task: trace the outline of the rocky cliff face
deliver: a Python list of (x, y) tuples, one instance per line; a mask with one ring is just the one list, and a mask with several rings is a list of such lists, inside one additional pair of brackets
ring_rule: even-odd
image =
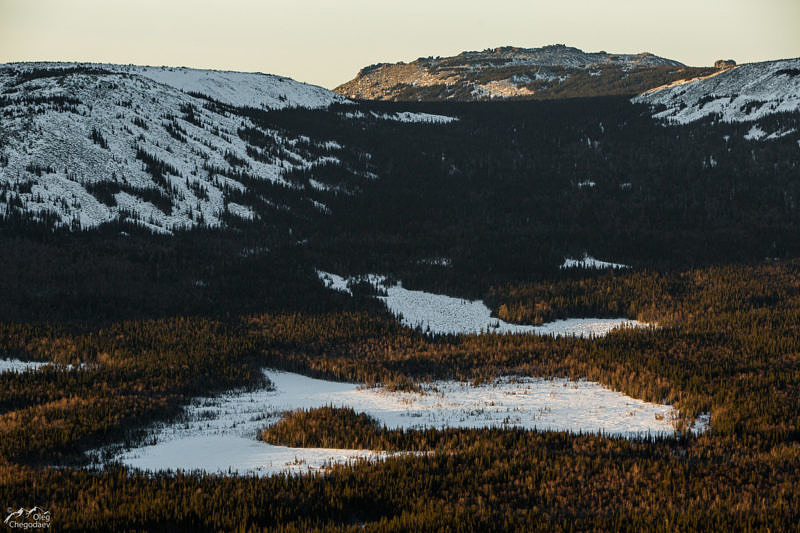
[(690, 68), (676, 61), (659, 57), (649, 53), (631, 54), (611, 54), (604, 51), (591, 53), (563, 45), (553, 45), (535, 49), (504, 47), (475, 52), (465, 52), (453, 57), (434, 57), (420, 58), (410, 63), (380, 63), (363, 68), (354, 79), (334, 89), (341, 95), (351, 98), (389, 100), (433, 101), (440, 100), (483, 100), (511, 98), (539, 99), (637, 93), (678, 79), (699, 75), (704, 69)]

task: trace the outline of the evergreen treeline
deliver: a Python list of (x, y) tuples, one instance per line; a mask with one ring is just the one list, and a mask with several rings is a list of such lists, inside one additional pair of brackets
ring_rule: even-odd
[[(204, 105), (213, 110), (250, 119), (260, 127), (298, 140), (289, 147), (253, 127), (242, 127), (237, 132), (252, 157), (265, 162), (312, 160), (327, 154), (334, 158), (329, 163), (286, 173), (287, 185), (264, 180), (232, 158), (233, 170), (204, 165), (204, 170), (238, 179), (247, 189), (243, 192), (224, 186), (227, 200), (252, 207), (258, 218), (252, 222), (222, 216), (228, 225), (265, 241), (261, 246), (303, 242), (306, 256), (314, 266), (342, 272), (394, 272), (411, 284), (477, 298), (489, 285), (539, 279), (552, 275), (565, 256), (580, 256), (585, 251), (604, 259), (640, 266), (683, 269), (700, 265), (761, 260), (766, 257), (793, 257), (800, 254), (798, 227), (800, 203), (800, 161), (795, 137), (788, 135), (774, 140), (750, 141), (744, 138), (753, 124), (724, 124), (715, 117), (685, 126), (666, 127), (654, 121), (646, 105), (632, 105), (626, 96), (531, 102), (419, 103), (364, 102), (322, 110), (290, 109), (279, 111), (237, 109), (209, 100)], [(160, 185), (158, 189), (129, 189), (121, 184), (89, 187), (100, 201), (112, 206), (117, 186), (168, 211), (174, 194), (164, 175), (176, 173), (153, 155), (139, 149), (138, 157)], [(0, 200), (8, 204), (2, 225), (16, 232), (32, 218), (18, 213), (21, 179), (0, 188)], [(451, 124), (411, 124), (376, 118), (372, 111), (380, 115), (414, 110), (459, 118)], [(797, 114), (774, 114), (758, 122), (768, 134), (800, 129)], [(419, 263), (428, 257), (449, 257), (450, 270)], [(192, 105), (181, 110), (183, 120), (197, 120)], [(325, 141), (335, 141), (342, 149), (326, 149)], [(362, 113), (362, 118), (348, 118), (348, 114)], [(114, 222), (113, 229), (130, 226)], [(47, 213), (36, 215), (48, 223)]]
[[(403, 109), (459, 117), (456, 123), (436, 126), (398, 123), (385, 120), (348, 121), (333, 113), (320, 116), (298, 110), (253, 117), (267, 126), (321, 131), (352, 151), (372, 154), (363, 170), (374, 173), (379, 179), (358, 182), (358, 194), (321, 193), (319, 199), (333, 211), (326, 223), (311, 224), (305, 231), (317, 265), (341, 272), (394, 272), (413, 285), (477, 298), (487, 285), (551, 277), (566, 256), (579, 257), (586, 251), (600, 258), (641, 267), (683, 269), (701, 265), (759, 261), (767, 257), (795, 257), (799, 253), (800, 159), (794, 137), (756, 143), (743, 139), (752, 124), (724, 124), (713, 118), (687, 126), (665, 127), (652, 121), (648, 108), (615, 97), (580, 100), (535, 102), (404, 104)], [(798, 128), (797, 115), (783, 114), (765, 119), (762, 127), (769, 132)], [(347, 189), (348, 182), (333, 168), (320, 170), (318, 174)], [(449, 270), (418, 264), (427, 257), (451, 258)], [(369, 103), (367, 108), (382, 114), (398, 111), (397, 103)]]
[[(241, 230), (194, 230), (167, 236), (152, 235), (143, 229), (121, 224), (111, 224), (90, 232), (51, 231), (46, 222), (35, 225), (13, 218), (0, 227), (0, 247), (3, 251), (0, 273), (0, 321), (36, 324), (45, 322), (75, 324), (82, 327), (104, 325), (121, 320), (179, 316), (223, 317), (245, 313), (293, 311), (318, 312), (369, 307), (376, 309), (379, 304), (353, 300), (327, 290), (321, 285), (305, 252), (285, 226), (279, 222), (260, 228), (247, 227)], [(113, 198), (113, 186), (104, 191)]]
[(0, 374), (0, 458), (30, 462), (36, 461), (61, 462), (72, 458), (77, 452), (131, 436), (138, 426), (178, 414), (178, 409), (192, 397), (245, 385), (263, 384), (264, 377), (260, 370), (252, 341), (228, 325), (207, 319), (178, 318), (155, 321), (122, 322), (104, 329), (90, 331), (58, 326), (2, 325), (0, 331), (4, 356), (30, 358), (82, 366), (70, 371), (55, 366), (34, 372)]
[[(537, 319), (536, 308), (552, 314), (628, 310), (631, 315), (658, 321), (659, 329), (619, 331), (599, 340), (500, 335), (431, 337), (404, 327), (386, 313), (352, 312), (258, 314), (214, 320), (199, 318), (137, 320), (98, 327), (4, 323), (0, 335), (7, 356), (88, 365), (68, 373), (57, 369), (2, 375), (0, 427), (0, 497), (12, 502), (34, 500), (53, 509), (60, 528), (77, 530), (185, 528), (205, 530), (251, 528), (348, 528), (358, 522), (375, 529), (424, 526), (534, 529), (725, 529), (741, 525), (785, 531), (797, 523), (797, 510), (791, 503), (799, 487), (800, 381), (796, 357), (800, 351), (798, 261), (712, 268), (673, 274), (650, 272), (610, 272), (552, 282), (500, 287), (491, 292), (498, 309), (516, 309), (515, 317)], [(324, 477), (258, 479), (158, 474), (145, 476), (113, 470), (100, 473), (38, 467), (75, 458), (78, 451), (112, 441), (133, 444), (146, 424), (178, 415), (178, 408), (193, 396), (260, 381), (262, 365), (297, 370), (310, 374), (406, 387), (421, 379), (450, 378), (481, 380), (502, 374), (563, 375), (597, 380), (640, 398), (675, 403), (687, 418), (711, 410), (711, 432), (703, 436), (640, 441), (513, 430), (386, 431), (358, 413), (327, 409), (293, 414), (265, 432), (270, 441), (298, 445), (353, 445), (424, 452), (371, 465), (338, 468)]]
[(14, 465), (0, 465), (0, 497), (7, 501), (34, 501), (50, 509), (53, 524), (63, 531), (490, 531), (794, 531), (799, 517), (795, 499), (800, 487), (797, 470), (800, 452), (794, 444), (782, 444), (761, 452), (728, 441), (633, 442), (602, 437), (506, 430), (451, 430), (441, 439), (450, 443), (452, 449), (431, 454), (411, 455), (350, 467), (336, 467), (325, 475), (257, 477), (191, 475), (187, 473), (142, 475), (112, 468), (101, 473), (70, 470), (34, 470)]

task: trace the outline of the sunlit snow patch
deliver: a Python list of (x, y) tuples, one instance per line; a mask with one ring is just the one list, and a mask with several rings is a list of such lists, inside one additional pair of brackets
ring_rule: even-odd
[(254, 396), (261, 396), (272, 411), (315, 408), (328, 405), (346, 407), (366, 413), (388, 428), (473, 428), (510, 426), (531, 429), (603, 433), (631, 437), (646, 434), (670, 435), (674, 433), (672, 422), (676, 411), (670, 406), (654, 404), (635, 399), (592, 382), (562, 379), (520, 378), (504, 377), (483, 385), (474, 386), (467, 382), (437, 381), (422, 386), (422, 392), (402, 392), (315, 379), (291, 373), (268, 370), (266, 374), (275, 387), (274, 391), (256, 393), (235, 403), (239, 408), (260, 403)]
[[(602, 319), (598, 318), (575, 318), (555, 321), (537, 326), (512, 324), (491, 316), (491, 310), (480, 300), (468, 300), (425, 292), (405, 289), (399, 282), (393, 286), (385, 286), (385, 277), (372, 275), (367, 277), (368, 281), (386, 291), (386, 296), (378, 296), (387, 306), (390, 311), (399, 317), (402, 323), (410, 327), (420, 327), (425, 331), (436, 334), (507, 333), (528, 333), (541, 335), (590, 337), (606, 335), (615, 328), (626, 327), (646, 327), (649, 325), (638, 321), (621, 318)], [(350, 293), (348, 286), (349, 280), (335, 274), (318, 271), (318, 276), (328, 288)]]
[(711, 412), (705, 412), (700, 414), (697, 418), (691, 425), (689, 429), (692, 434), (698, 435), (703, 433), (709, 430), (711, 425)]
[(673, 435), (675, 411), (672, 407), (637, 400), (592, 382), (560, 379), (516, 378), (505, 377), (477, 387), (465, 382), (439, 381), (422, 386), (422, 392), (400, 392), (311, 378), (293, 373), (264, 370), (275, 389), (233, 392), (217, 397), (196, 399), (185, 411), (185, 419), (177, 423), (154, 427), (151, 437), (156, 443), (124, 452), (113, 459), (127, 466), (153, 471), (172, 469), (201, 470), (208, 472), (271, 475), (280, 472), (302, 473), (322, 469), (333, 463), (347, 463), (358, 459), (377, 460), (392, 455), (364, 450), (347, 450), (272, 446), (257, 440), (258, 431), (280, 419), (286, 411), (331, 406), (351, 408), (360, 413), (366, 413), (388, 428), (460, 428), (517, 427), (529, 429), (600, 433), (632, 438), (647, 435)]
[(252, 474), (266, 476), (284, 473), (299, 474), (325, 470), (334, 464), (347, 464), (360, 460), (374, 460), (385, 457), (386, 453), (358, 450), (315, 448), (296, 448), (270, 445), (255, 439), (234, 435), (214, 435), (198, 434), (161, 442), (128, 452), (119, 458), (122, 463), (132, 468), (149, 471), (171, 470), (200, 471), (209, 473)]
[(23, 361), (16, 359), (0, 359), (0, 373), (11, 372), (20, 373), (29, 370), (36, 370), (52, 363), (47, 362)]
[(607, 319), (593, 318), (576, 318), (556, 321), (536, 326), (514, 324), (492, 317), (490, 309), (480, 300), (473, 301), (419, 291), (407, 290), (399, 283), (393, 286), (386, 287), (387, 296), (380, 296), (391, 312), (400, 317), (402, 323), (410, 327), (420, 326), (423, 330), (438, 334), (501, 333), (531, 333), (539, 335), (584, 336), (604, 336), (616, 327), (643, 327), (647, 325), (637, 321), (620, 318)]

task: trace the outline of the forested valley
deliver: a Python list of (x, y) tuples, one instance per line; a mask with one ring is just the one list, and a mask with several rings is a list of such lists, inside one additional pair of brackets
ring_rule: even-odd
[[(369, 102), (320, 110), (236, 111), (269, 128), (288, 132), (315, 131), (346, 146), (345, 166), (330, 165), (286, 174), (296, 184), (317, 178), (339, 187), (317, 193), (331, 213), (291, 212), (273, 218), (265, 202), (256, 221), (159, 235), (120, 220), (88, 231), (69, 231), (9, 213), (0, 224), (0, 356), (56, 364), (36, 371), (0, 373), (0, 501), (50, 508), (58, 531), (322, 531), (484, 530), (573, 531), (796, 530), (800, 517), (800, 152), (791, 137), (761, 142), (744, 139), (750, 126), (707, 120), (683, 127), (655, 123), (648, 109), (620, 96), (556, 101), (404, 104)], [(500, 376), (562, 377), (591, 380), (639, 399), (673, 405), (680, 411), (676, 436), (637, 439), (510, 428), (401, 430), (385, 428), (360, 412), (332, 407), (291, 412), (260, 434), (264, 442), (283, 445), (377, 449), (404, 453), (311, 475), (262, 477), (179, 472), (144, 473), (116, 465), (97, 468), (83, 453), (102, 446), (129, 446), (146, 441), (149, 425), (177, 419), (191, 399), (243, 387), (267, 386), (262, 367), (407, 391), (438, 378), (483, 383)], [(346, 293), (326, 289), (316, 269), (347, 275), (382, 273), (410, 287), (485, 301), (497, 318), (518, 324), (537, 324), (568, 317), (625, 317), (653, 324), (649, 328), (617, 330), (602, 339), (491, 334), (437, 335), (402, 325), (365, 286)], [(403, 110), (459, 118), (450, 124), (402, 123), (373, 117)], [(562, 269), (564, 259), (587, 254), (632, 266), (628, 269)], [(761, 123), (775, 131), (800, 127), (797, 114), (777, 114)], [(702, 413), (710, 413), (711, 428), (700, 436), (689, 431), (689, 423)], [(342, 117), (356, 107), (368, 117), (361, 122)], [(355, 181), (355, 172), (375, 173), (375, 179)]]

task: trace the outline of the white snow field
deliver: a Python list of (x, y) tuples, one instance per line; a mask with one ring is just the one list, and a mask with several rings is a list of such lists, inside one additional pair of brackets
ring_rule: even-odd
[(368, 414), (389, 428), (448, 428), (519, 427), (529, 429), (600, 433), (631, 438), (649, 435), (673, 435), (675, 410), (671, 406), (654, 404), (634, 399), (591, 382), (562, 379), (504, 378), (478, 386), (463, 382), (439, 381), (424, 385), (422, 392), (396, 392), (349, 383), (333, 382), (275, 370), (264, 370), (275, 390), (234, 391), (217, 397), (196, 399), (185, 411), (185, 419), (174, 424), (155, 426), (151, 434), (156, 443), (123, 452), (112, 459), (128, 466), (151, 471), (172, 469), (201, 470), (208, 472), (270, 475), (280, 472), (301, 473), (324, 469), (328, 463), (346, 463), (357, 459), (378, 460), (392, 454), (360, 450), (273, 447), (256, 439), (259, 431), (280, 419), (286, 411), (330, 406), (347, 407)]
[(57, 370), (62, 371), (84, 370), (90, 368), (90, 365), (83, 363), (77, 365), (56, 363), (49, 361), (24, 361), (17, 359), (0, 359), (0, 373), (8, 372), (19, 373), (39, 370), (45, 367), (51, 367)]
[(583, 258), (579, 259), (566, 258), (560, 268), (563, 269), (574, 268), (597, 269), (604, 269), (608, 268), (619, 269), (626, 269), (631, 268), (629, 265), (607, 262), (596, 259), (586, 254), (584, 254)]
[[(1, 139), (0, 188), (7, 192), (0, 201), (0, 211), (14, 210), (67, 227), (91, 228), (119, 218), (164, 233), (200, 226), (222, 226), (227, 215), (250, 220), (255, 218), (253, 207), (228, 198), (233, 194), (249, 200), (245, 176), (305, 191), (314, 188), (284, 181), (286, 171), (340, 163), (336, 155), (344, 147), (330, 139), (315, 140), (303, 135), (290, 135), (255, 125), (250, 119), (208, 105), (207, 101), (183, 91), (202, 93), (225, 102), (256, 107), (323, 107), (343, 98), (330, 91), (277, 77), (257, 74), (145, 67), (59, 63), (23, 63), (0, 65), (0, 87), (4, 100), (0, 132)], [(160, 178), (147, 168), (145, 156), (163, 163)], [(85, 66), (96, 70), (87, 72), (74, 69)], [(315, 205), (323, 212), (328, 208), (318, 201)], [(73, 73), (41, 75), (44, 71)]]
[(152, 472), (167, 470), (202, 471), (207, 473), (269, 476), (283, 473), (300, 474), (326, 470), (330, 465), (354, 463), (360, 459), (370, 461), (380, 459), (392, 454), (367, 450), (312, 448), (296, 448), (270, 445), (254, 438), (223, 434), (199, 434), (165, 441), (128, 452), (117, 459), (129, 467)]
[(686, 124), (714, 114), (719, 114), (722, 120), (728, 122), (754, 121), (771, 114), (800, 111), (800, 58), (746, 64), (727, 70), (715, 75), (654, 89), (634, 98), (633, 101), (649, 104), (656, 111), (653, 117), (664, 119), (671, 123)]
[(16, 359), (0, 359), (0, 373), (9, 372), (20, 373), (29, 370), (36, 370), (52, 363), (47, 362), (23, 361)]
[[(413, 328), (419, 326), (425, 331), (436, 334), (506, 333), (511, 334), (529, 334), (559, 336), (597, 337), (606, 335), (616, 328), (631, 327), (649, 327), (649, 324), (624, 318), (574, 318), (554, 321), (537, 326), (512, 324), (491, 316), (491, 310), (480, 300), (469, 300), (425, 292), (405, 289), (399, 282), (393, 286), (385, 286), (385, 277), (373, 275), (366, 278), (369, 282), (386, 291), (387, 295), (377, 297), (386, 303), (389, 310), (398, 317), (403, 324)], [(319, 277), (328, 288), (349, 293), (348, 282), (353, 281), (331, 273), (317, 271)]]

